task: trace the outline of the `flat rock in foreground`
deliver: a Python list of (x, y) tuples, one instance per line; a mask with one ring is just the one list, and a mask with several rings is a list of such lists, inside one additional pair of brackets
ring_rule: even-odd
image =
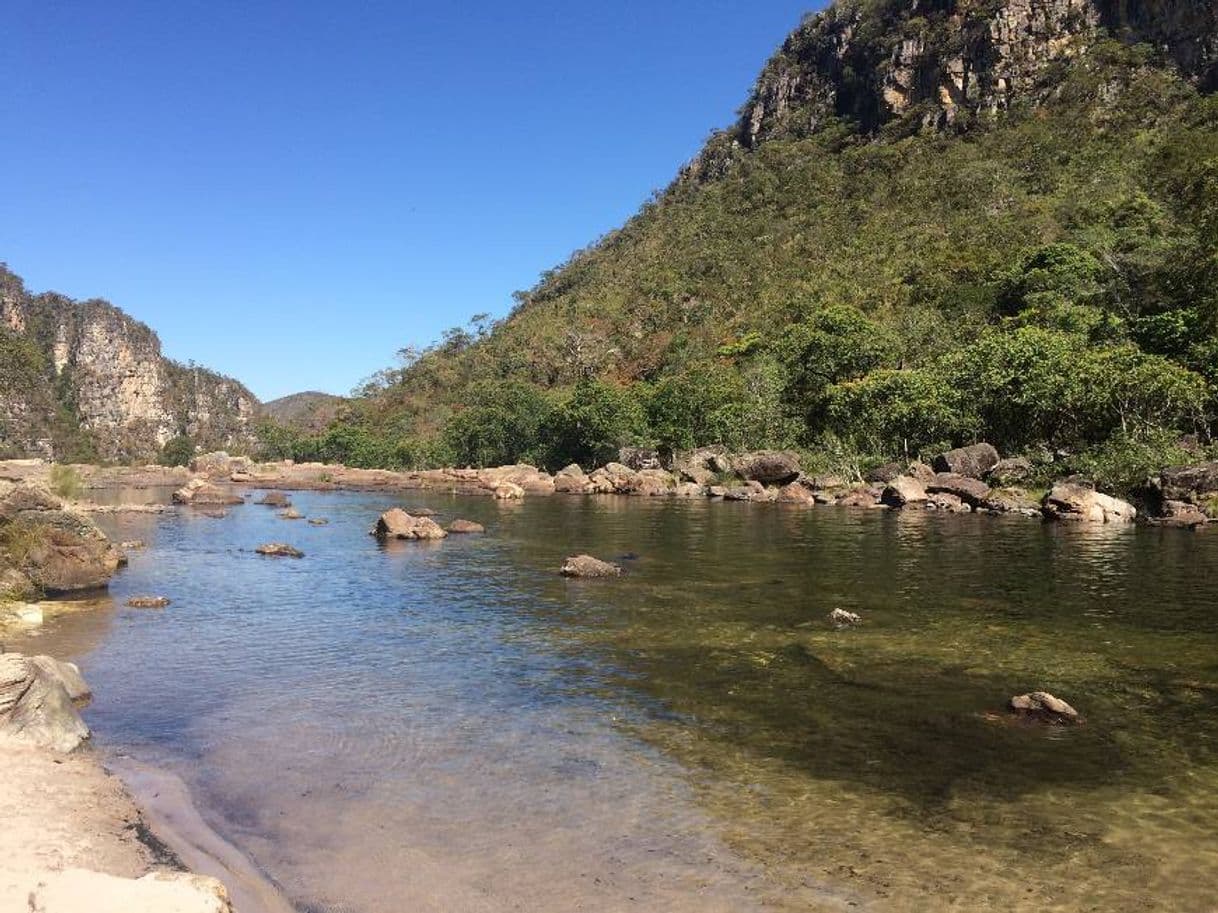
[(0, 655), (0, 734), (40, 747), (66, 753), (73, 750), (91, 735), (78, 712), (73, 697), (78, 701), (87, 699), (89, 691), (75, 666), (45, 657), (29, 657), (14, 653)]
[(227, 892), (220, 882), (211, 877), (177, 872), (154, 872), (137, 879), (131, 879), (80, 869), (70, 869), (51, 874), (29, 895), (30, 909), (42, 913), (189, 913), (233, 913)]
[(567, 558), (560, 571), (563, 576), (577, 578), (600, 578), (617, 577), (622, 574), (622, 569), (619, 565), (604, 561), (588, 555), (580, 555)]

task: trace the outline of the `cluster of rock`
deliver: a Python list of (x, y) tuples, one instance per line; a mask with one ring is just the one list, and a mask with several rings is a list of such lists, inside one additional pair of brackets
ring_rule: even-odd
[[(402, 472), (356, 469), (320, 463), (259, 463), (221, 453), (199, 457), (192, 466), (199, 475), (183, 489), (181, 503), (199, 503), (200, 491), (205, 501), (233, 496), (226, 483), (281, 489), (429, 490), (487, 495), (507, 502), (530, 496), (555, 494), (695, 498), (805, 506), (828, 505), (861, 508), (925, 509), (954, 513), (1016, 514), (1065, 521), (1128, 523), (1140, 515), (1132, 504), (1098, 491), (1084, 480), (1059, 480), (1045, 496), (1034, 499), (1025, 487), (1032, 477), (1032, 466), (1025, 458), (1003, 458), (992, 445), (983, 443), (939, 453), (930, 463), (888, 464), (867, 472), (861, 481), (804, 472), (795, 452), (766, 450), (733, 455), (722, 448), (703, 448), (675, 455), (664, 468), (657, 452), (625, 447), (618, 460), (587, 472), (575, 463), (552, 474), (529, 464), (484, 468), (449, 468)], [(1145, 499), (1151, 520), (1185, 526), (1198, 526), (1218, 516), (1218, 462), (1165, 470), (1148, 484)]]

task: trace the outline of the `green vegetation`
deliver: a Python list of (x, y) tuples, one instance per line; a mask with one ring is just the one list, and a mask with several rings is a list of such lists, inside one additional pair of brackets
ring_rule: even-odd
[(45, 524), (22, 520), (14, 520), (0, 525), (0, 548), (14, 564), (19, 566), (27, 563), (30, 557), (48, 544), (48, 530)]
[(76, 500), (80, 498), (84, 490), (83, 481), (77, 469), (73, 466), (60, 464), (51, 466), (49, 479), (52, 492), (62, 498), (69, 500)]
[[(986, 438), (1007, 453), (1025, 452), (1057, 474), (1083, 471), (1120, 490), (1163, 463), (1197, 458), (1214, 436), (1218, 357), (1218, 98), (1200, 92), (1144, 49), (1104, 42), (1056, 75), (1061, 85), (1049, 101), (940, 133), (891, 122), (872, 134), (847, 121), (824, 123), (814, 132), (775, 133), (747, 152), (716, 136), (709, 147), (723, 164), (711, 177), (684, 176), (625, 226), (544, 276), (503, 322), (452, 330), (431, 349), (403, 351), (403, 364), (374, 376), (325, 432), (311, 436), (280, 432), (269, 448), (277, 455), (396, 467), (533, 461), (551, 467), (602, 462), (627, 442), (669, 450), (716, 443), (733, 448), (792, 447), (807, 452), (809, 464), (858, 467)], [(1180, 448), (1186, 434), (1201, 447)]]
[(179, 435), (166, 442), (161, 451), (158, 461), (162, 466), (187, 466), (195, 456), (196, 446), (193, 440), (188, 435)]

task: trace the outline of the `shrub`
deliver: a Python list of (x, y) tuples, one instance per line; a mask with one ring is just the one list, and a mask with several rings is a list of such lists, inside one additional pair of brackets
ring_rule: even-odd
[(195, 455), (196, 449), (194, 442), (189, 436), (181, 435), (168, 440), (162, 449), (158, 462), (162, 465), (169, 466), (187, 466)]
[(85, 487), (79, 473), (75, 467), (61, 464), (56, 464), (51, 467), (50, 474), (50, 487), (53, 492), (60, 497), (69, 500), (79, 499)]
[(541, 432), (549, 420), (551, 405), (546, 396), (535, 386), (517, 381), (501, 384), (485, 383), (471, 391), (467, 407), (455, 413), (446, 424), (443, 434), (444, 443), (457, 464), (482, 467), (510, 464), (523, 461), (544, 462), (545, 447)]
[(554, 409), (544, 430), (548, 454), (547, 463), (555, 468), (575, 462), (587, 468), (616, 459), (620, 447), (636, 443), (647, 433), (646, 418), (640, 399), (633, 389), (616, 387), (596, 380), (587, 380), (582, 382)]

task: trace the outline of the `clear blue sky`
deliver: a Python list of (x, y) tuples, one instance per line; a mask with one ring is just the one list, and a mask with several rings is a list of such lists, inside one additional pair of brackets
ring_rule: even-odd
[(327, 2), (180, 0), (7, 0), (0, 70), (0, 112), (7, 127), (0, 148), (0, 257), (35, 290), (109, 299), (159, 332), (167, 354), (238, 376), (264, 400), (308, 388), (344, 393), (409, 343), (424, 344), (477, 312), (506, 313), (514, 290), (532, 286), (539, 273), (629, 217), (654, 188), (665, 186), (713, 128), (729, 124), (764, 62), (816, 0), (625, 0), (617, 2)]

